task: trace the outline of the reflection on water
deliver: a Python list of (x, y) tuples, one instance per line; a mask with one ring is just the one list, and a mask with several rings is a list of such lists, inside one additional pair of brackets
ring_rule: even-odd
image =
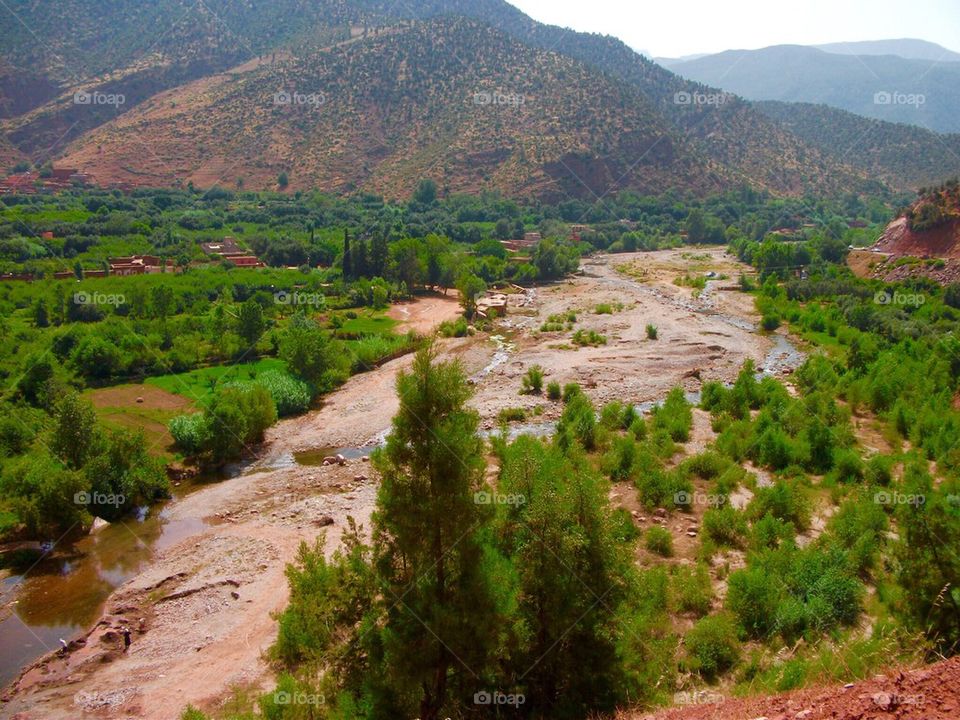
[[(47, 651), (57, 649), (61, 638), (68, 641), (74, 636), (85, 631), (102, 613), (104, 602), (114, 589), (135, 575), (148, 563), (154, 552), (161, 551), (203, 528), (206, 524), (199, 518), (171, 520), (162, 506), (158, 505), (133, 517), (125, 518), (75, 542), (56, 547), (22, 551), (4, 559), (12, 574), (3, 580), (0, 598), (0, 687), (14, 679), (22, 668)], [(178, 496), (192, 491), (212, 478), (206, 478), (177, 490)]]

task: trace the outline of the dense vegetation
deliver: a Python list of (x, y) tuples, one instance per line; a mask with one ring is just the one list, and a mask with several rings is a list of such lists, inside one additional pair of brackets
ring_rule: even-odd
[[(74, 515), (58, 518), (47, 503), (35, 500), (40, 491), (14, 472), (19, 462), (46, 453), (44, 441), (62, 393), (143, 380), (189, 399), (193, 407), (180, 417), (150, 416), (168, 423), (175, 445), (165, 450), (214, 466), (241, 456), (277, 417), (305, 411), (317, 395), (330, 390), (349, 376), (416, 347), (416, 338), (396, 335), (382, 309), (425, 288), (457, 288), (469, 318), (477, 295), (490, 285), (551, 280), (574, 270), (581, 254), (599, 249), (615, 251), (737, 238), (753, 243), (773, 227), (816, 236), (836, 254), (850, 237), (844, 217), (873, 223), (884, 216), (884, 205), (851, 197), (842, 204), (772, 198), (746, 190), (701, 201), (642, 197), (625, 192), (594, 205), (572, 200), (556, 205), (523, 205), (494, 195), (438, 197), (436, 185), (425, 180), (409, 204), (394, 205), (372, 196), (333, 198), (318, 194), (284, 196), (225, 191), (161, 190), (130, 193), (76, 190), (53, 196), (11, 196), (0, 201), (0, 271), (31, 275), (36, 280), (0, 282), (1, 331), (10, 341), (0, 348), (0, 374), (7, 382), (8, 431), (5, 436), (3, 531), (41, 535), (74, 526)], [(89, 271), (102, 271), (111, 257), (138, 253), (159, 255), (167, 272), (125, 277), (87, 277)], [(242, 268), (204, 255), (199, 243), (219, 241), (229, 234), (272, 267)], [(528, 249), (510, 253), (499, 241), (518, 238), (534, 230), (545, 239)], [(579, 243), (570, 241), (569, 223), (590, 222)], [(606, 338), (580, 332), (574, 342), (600, 345)], [(449, 327), (449, 334), (466, 334), (465, 322)], [(540, 392), (542, 380), (530, 378), (529, 392)], [(51, 280), (53, 273), (66, 271), (69, 279)], [(156, 451), (160, 438), (148, 442)]]
[[(668, 464), (691, 435), (693, 409), (678, 388), (647, 416), (616, 401), (598, 410), (577, 385), (563, 388), (564, 411), (553, 440), (492, 438), (499, 469), (494, 488), (484, 485), (476, 416), (462, 406), (469, 393), (457, 365), (436, 364), (425, 351), (397, 389), (411, 409), (395, 418), (394, 435), (376, 462), (384, 477), (371, 545), (355, 534), (327, 561), (321, 546), (305, 547), (289, 572), (292, 595), (274, 652), (283, 688), (326, 698), (323, 708), (281, 707), (274, 692), (263, 696), (260, 710), (269, 717), (484, 716), (488, 694), (525, 717), (579, 717), (626, 703), (653, 704), (670, 699), (669, 689), (717, 683), (731, 692), (788, 689), (814, 681), (868, 676), (894, 659), (955, 653), (960, 639), (960, 564), (954, 551), (960, 538), (957, 466), (960, 417), (953, 400), (960, 371), (954, 337), (959, 291), (918, 281), (893, 287), (854, 278), (832, 255), (839, 248), (822, 232), (792, 244), (785, 264), (766, 259), (772, 240), (737, 239), (732, 248), (762, 270), (756, 305), (765, 317), (777, 317), (811, 342), (811, 357), (794, 375), (798, 394), (746, 364), (733, 384), (705, 383), (699, 403), (718, 435), (705, 451)], [(668, 521), (640, 536), (628, 513), (610, 506), (609, 483), (631, 483), (647, 513), (689, 513), (705, 502), (693, 565), (674, 563), (677, 546)], [(882, 438), (866, 451), (859, 436), (863, 423), (874, 424)], [(877, 300), (878, 292), (913, 298), (911, 303)], [(437, 596), (460, 609), (438, 614)], [(590, 683), (583, 683), (582, 658), (589, 657)], [(429, 417), (430, 434), (415, 431)], [(474, 492), (492, 500), (474, 504)], [(560, 399), (559, 385), (547, 395)]]

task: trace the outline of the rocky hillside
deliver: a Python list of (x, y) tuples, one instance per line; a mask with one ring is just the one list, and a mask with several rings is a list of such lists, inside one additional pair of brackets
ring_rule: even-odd
[[(625, 186), (654, 193), (674, 188), (700, 192), (746, 184), (782, 195), (864, 187), (865, 175), (817, 150), (742, 100), (682, 79), (637, 54), (615, 39), (538, 24), (501, 0), (434, 0), (400, 5), (372, 0), (281, 0), (275, 3), (215, 0), (197, 5), (181, 0), (166, 0), (133, 9), (101, 0), (66, 0), (56, 18), (28, 0), (16, 0), (12, 6), (22, 24), (7, 15), (0, 45), (11, 73), (0, 75), (0, 128), (14, 146), (38, 161), (53, 157), (82, 167), (102, 181), (123, 180), (137, 184), (182, 181), (204, 186), (220, 181), (252, 188), (274, 187), (280, 172), (288, 172), (291, 186), (404, 192), (429, 168), (451, 189), (480, 188), (590, 198)], [(286, 113), (262, 102), (284, 88), (325, 95), (320, 113)], [(511, 113), (494, 101), (484, 109), (463, 100), (494, 89), (532, 99)], [(477, 20), (449, 32), (455, 15)], [(25, 27), (46, 40), (33, 43)], [(160, 27), (160, 33), (142, 33), (142, 27)], [(77, 92), (95, 100), (78, 104)]]
[(916, 189), (960, 172), (960, 134), (939, 134), (919, 127), (867, 118), (824, 105), (767, 101), (755, 103), (755, 107), (801, 140), (837, 162), (842, 162), (896, 189)]
[(877, 277), (890, 282), (913, 277), (926, 277), (943, 284), (960, 281), (960, 184), (955, 178), (924, 193), (889, 224), (873, 246), (867, 250), (852, 251), (847, 262), (857, 275)]
[(925, 258), (960, 258), (960, 187), (955, 179), (937, 188), (932, 189), (917, 200), (899, 217), (890, 224), (874, 246), (876, 250), (896, 256), (913, 256)]
[(298, 58), (287, 58), (200, 80), (158, 95), (73, 143), (63, 162), (91, 169), (98, 179), (157, 185), (193, 182), (197, 186), (272, 187), (285, 172), (292, 189), (314, 187), (343, 193), (362, 188), (394, 197), (409, 193), (420, 178), (430, 176), (452, 192), (492, 186), (511, 194), (561, 199), (567, 196), (592, 197), (623, 186), (652, 193), (677, 184), (705, 193), (732, 181), (730, 174), (686, 145), (635, 87), (600, 75), (568, 57), (526, 46), (488, 27), (463, 19), (445, 19), (402, 25)]

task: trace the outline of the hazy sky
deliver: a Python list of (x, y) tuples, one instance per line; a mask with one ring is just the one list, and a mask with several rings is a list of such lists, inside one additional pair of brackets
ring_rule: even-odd
[(599, 32), (616, 36), (636, 50), (655, 56), (670, 57), (731, 49), (752, 49), (778, 44), (817, 44), (830, 42), (903, 38), (917, 38), (933, 41), (960, 53), (960, 0), (507, 0), (536, 20), (588, 32)]

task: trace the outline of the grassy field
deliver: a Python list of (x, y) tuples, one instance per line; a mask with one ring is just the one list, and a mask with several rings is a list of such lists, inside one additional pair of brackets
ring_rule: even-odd
[(348, 318), (344, 317), (342, 326), (339, 329), (341, 333), (360, 336), (369, 335), (390, 335), (397, 324), (397, 321), (380, 313), (363, 313), (354, 318)]
[(254, 362), (203, 368), (183, 373), (165, 375), (148, 378), (145, 383), (186, 398), (197, 403), (202, 403), (213, 391), (218, 384), (236, 381), (248, 381), (269, 370), (286, 370), (285, 361), (275, 358), (265, 358)]

